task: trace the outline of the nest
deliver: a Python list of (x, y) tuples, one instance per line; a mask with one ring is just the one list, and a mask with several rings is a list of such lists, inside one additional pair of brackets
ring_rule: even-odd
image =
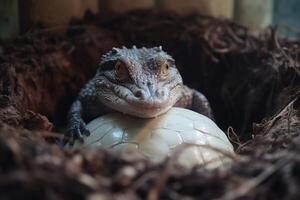
[[(150, 11), (138, 11), (99, 21), (97, 16), (88, 15), (83, 19), (73, 21), (66, 32), (61, 29), (43, 29), (29, 33), (9, 41), (1, 41), (0, 49), (0, 199), (146, 199), (295, 199), (299, 198), (300, 168), (299, 156), (300, 150), (299, 85), (300, 87), (299, 42), (278, 38), (275, 30), (271, 28), (256, 35), (250, 34), (246, 28), (225, 20), (216, 19), (198, 15), (180, 17), (170, 13), (158, 13)], [(172, 164), (172, 158), (156, 166), (134, 155), (116, 154), (102, 150), (86, 149), (73, 152), (62, 149), (56, 143), (61, 136), (66, 123), (66, 113), (80, 88), (95, 72), (100, 56), (112, 48), (124, 45), (129, 47), (133, 45), (150, 47), (162, 45), (164, 49), (173, 56), (186, 84), (203, 92), (211, 103), (218, 125), (226, 131), (235, 144), (237, 155), (232, 166), (227, 169), (206, 170), (203, 166), (185, 170)]]

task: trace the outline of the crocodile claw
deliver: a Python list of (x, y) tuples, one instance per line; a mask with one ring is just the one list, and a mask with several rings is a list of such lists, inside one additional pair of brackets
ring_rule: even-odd
[(68, 129), (63, 140), (63, 145), (67, 144), (68, 142), (71, 145), (73, 145), (75, 142), (77, 140), (82, 143), (83, 143), (83, 136), (88, 136), (90, 135), (90, 131), (86, 128), (86, 123), (82, 120), (79, 121), (79, 122), (69, 125)]

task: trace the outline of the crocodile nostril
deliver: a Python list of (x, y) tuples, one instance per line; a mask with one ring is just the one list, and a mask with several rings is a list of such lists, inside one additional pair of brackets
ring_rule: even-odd
[(165, 91), (163, 90), (157, 90), (156, 93), (156, 95), (160, 97), (164, 97), (165, 95)]
[(144, 96), (142, 92), (143, 91), (138, 91), (134, 93), (135, 96), (142, 99)]

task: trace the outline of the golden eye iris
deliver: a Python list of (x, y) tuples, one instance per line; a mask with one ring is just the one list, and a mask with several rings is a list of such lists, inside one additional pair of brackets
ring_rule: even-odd
[(129, 76), (128, 71), (124, 63), (119, 61), (115, 64), (115, 72), (116, 78), (120, 81), (125, 81), (127, 80)]
[(164, 63), (161, 68), (161, 76), (164, 80), (165, 79), (168, 77), (169, 71), (169, 64), (168, 63)]

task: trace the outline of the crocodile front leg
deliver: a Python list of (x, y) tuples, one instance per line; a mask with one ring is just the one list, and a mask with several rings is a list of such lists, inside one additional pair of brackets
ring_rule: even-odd
[(214, 118), (212, 110), (209, 103), (207, 99), (203, 94), (199, 92), (194, 90), (192, 101), (192, 105), (191, 109), (208, 117), (213, 120), (214, 120)]
[(83, 119), (82, 116), (82, 105), (80, 101), (81, 100), (76, 100), (72, 105), (69, 112), (68, 117), (68, 126), (67, 131), (65, 135), (64, 142), (65, 144), (68, 140), (71, 143), (78, 139), (82, 141), (82, 136), (84, 135), (88, 135), (90, 134), (89, 130), (86, 129), (86, 124)]
[(204, 115), (208, 117), (213, 120), (214, 120), (213, 112), (207, 99), (203, 94), (197, 91), (186, 86), (183, 86), (182, 96), (180, 100), (175, 104), (175, 106), (187, 108)]
[(103, 109), (101, 105), (99, 107), (99, 103), (97, 100), (95, 84), (95, 80), (91, 80), (86, 84), (84, 86), (81, 90), (78, 97), (72, 105), (68, 114), (68, 128), (66, 134), (65, 132), (64, 144), (67, 142), (73, 143), (74, 141), (78, 139), (82, 141), (82, 137), (85, 135), (89, 135), (90, 133), (88, 129), (86, 127), (86, 122), (102, 114)]

